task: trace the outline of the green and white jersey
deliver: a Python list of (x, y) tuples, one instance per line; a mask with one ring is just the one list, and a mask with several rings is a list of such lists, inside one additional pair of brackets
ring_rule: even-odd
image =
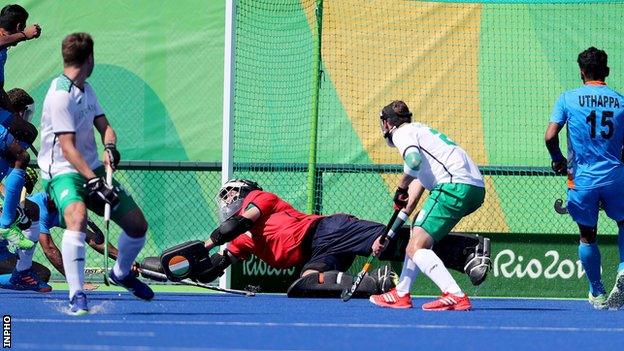
[(50, 179), (57, 175), (68, 173), (77, 173), (76, 169), (65, 159), (61, 149), (57, 134), (65, 132), (75, 132), (76, 147), (92, 170), (102, 165), (98, 155), (94, 132), (94, 119), (104, 114), (94, 91), (86, 81), (82, 90), (75, 86), (71, 80), (64, 75), (62, 75), (53, 80), (44, 100), (41, 122), (41, 148), (37, 159), (43, 179)]
[(439, 184), (446, 183), (455, 183), (468, 184), (484, 188), (484, 180), (478, 168), (464, 150), (444, 134), (426, 125), (419, 123), (406, 123), (395, 130), (392, 135), (392, 141), (406, 161), (404, 165), (404, 172), (418, 179), (426, 189), (430, 190)]

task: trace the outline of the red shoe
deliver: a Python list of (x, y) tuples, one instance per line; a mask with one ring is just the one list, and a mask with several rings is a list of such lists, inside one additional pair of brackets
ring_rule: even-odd
[(467, 311), (472, 308), (471, 303), (467, 295), (465, 295), (462, 297), (449, 293), (444, 293), (436, 300), (422, 305), (422, 309), (426, 311), (441, 311), (448, 310), (463, 311)]
[(392, 288), (391, 290), (384, 294), (374, 295), (370, 296), (369, 301), (378, 306), (382, 307), (402, 309), (411, 308), (413, 307), (410, 295), (408, 293), (401, 298), (398, 294), (396, 288)]

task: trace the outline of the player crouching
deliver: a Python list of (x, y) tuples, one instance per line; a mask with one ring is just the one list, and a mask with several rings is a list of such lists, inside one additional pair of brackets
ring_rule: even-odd
[[(220, 189), (218, 197), (221, 223), (206, 242), (197, 241), (184, 243), (167, 250), (160, 256), (160, 264), (150, 266), (154, 270), (162, 270), (172, 282), (189, 278), (205, 283), (215, 280), (234, 262), (247, 259), (253, 254), (271, 266), (280, 269), (295, 267), (301, 268), (301, 278), (294, 282), (288, 290), (288, 297), (339, 297), (343, 289), (349, 289), (354, 278), (344, 273), (351, 265), (357, 256), (370, 256), (374, 242), (384, 233), (385, 226), (379, 223), (360, 219), (348, 214), (336, 214), (327, 216), (303, 214), (274, 194), (263, 190), (257, 183), (247, 180), (234, 180), (228, 182)], [(485, 279), (489, 266), (489, 240), (477, 236), (451, 235), (437, 243), (434, 248), (446, 264), (455, 269), (469, 274), (473, 284), (478, 285)], [(394, 286), (388, 269), (382, 268), (372, 277), (366, 278), (355, 293), (355, 297), (365, 297), (386, 291)], [(389, 243), (379, 258), (383, 260), (402, 261), (409, 236), (409, 228), (401, 228), (396, 238)], [(227, 247), (222, 254), (216, 253), (209, 256), (211, 248), (227, 243)]]

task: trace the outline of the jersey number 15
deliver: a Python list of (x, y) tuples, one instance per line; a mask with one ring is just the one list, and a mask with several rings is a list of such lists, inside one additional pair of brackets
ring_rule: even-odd
[[(603, 139), (608, 139), (612, 137), (614, 132), (614, 125), (611, 119), (614, 115), (613, 111), (603, 111), (600, 120), (600, 125), (604, 128), (601, 128), (600, 135)], [(592, 110), (586, 118), (586, 122), (590, 124), (590, 137), (595, 140), (596, 136), (596, 111)]]

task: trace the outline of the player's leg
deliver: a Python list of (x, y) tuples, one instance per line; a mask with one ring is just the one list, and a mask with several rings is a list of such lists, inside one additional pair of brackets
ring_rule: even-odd
[[(115, 284), (122, 286), (139, 298), (146, 300), (150, 300), (154, 297), (154, 293), (148, 285), (140, 281), (134, 274), (130, 274), (131, 268), (139, 253), (145, 245), (148, 225), (143, 213), (133, 199), (123, 187), (114, 179), (114, 186), (120, 187), (119, 200), (119, 205), (111, 212), (111, 218), (116, 224), (122, 228), (117, 247), (118, 255), (114, 265), (108, 275)], [(96, 170), (96, 174), (103, 172), (103, 168)]]
[(16, 211), (19, 204), (22, 191), (25, 181), (25, 170), (30, 159), (28, 154), (18, 143), (8, 131), (5, 127), (0, 126), (0, 151), (3, 155), (1, 165), (3, 171), (7, 168), (9, 164), (13, 164), (14, 168), (10, 170), (4, 182), (5, 188), (5, 194), (2, 214), (0, 217), (0, 236), (9, 241), (11, 246), (21, 249), (28, 249), (34, 246), (34, 242), (27, 239), (23, 234), (20, 228), (17, 227), (17, 222), (21, 219), (16, 216)]
[(598, 205), (600, 197), (599, 192), (597, 189), (585, 190), (569, 189), (567, 195), (567, 207), (570, 215), (577, 224), (579, 228), (580, 236), (578, 251), (579, 258), (585, 271), (589, 286), (588, 301), (596, 308), (603, 309), (606, 298), (605, 288), (601, 280), (601, 255), (596, 240), (598, 213)]
[(84, 178), (78, 173), (69, 173), (56, 176), (51, 180), (43, 182), (44, 187), (48, 192), (62, 216), (60, 225), (65, 227), (61, 247), (63, 267), (69, 288), (69, 296), (71, 312), (76, 315), (83, 315), (88, 313), (87, 297), (83, 289), (84, 284), (85, 248), (87, 209), (85, 202), (86, 194), (84, 187)]
[[(36, 246), (29, 249), (19, 249), (17, 252), (19, 257), (16, 263), (15, 267), (9, 280), (9, 286), (2, 286), (6, 288), (18, 290), (30, 290), (40, 292), (50, 292), (52, 289), (43, 278), (39, 276), (33, 268), (33, 256)], [(30, 228), (24, 230), (25, 237), (34, 242), (38, 242), (39, 230), (39, 221), (32, 221)]]
[(435, 243), (443, 239), (460, 219), (476, 210), (483, 203), (485, 192), (483, 188), (464, 184), (443, 184), (434, 188), (414, 222), (410, 240), (406, 249), (406, 254), (421, 272), (431, 279), (440, 289), (443, 294), (438, 300), (423, 305), (424, 310), (466, 310), (471, 308), (470, 301), (453, 278), (438, 255), (431, 249)]
[(616, 281), (613, 288), (606, 299), (605, 304), (609, 309), (618, 309), (624, 306), (624, 201), (621, 200), (624, 198), (624, 186), (619, 182), (614, 184), (601, 188), (601, 199), (606, 214), (617, 223), (618, 229), (618, 237), (619, 263), (617, 270)]

